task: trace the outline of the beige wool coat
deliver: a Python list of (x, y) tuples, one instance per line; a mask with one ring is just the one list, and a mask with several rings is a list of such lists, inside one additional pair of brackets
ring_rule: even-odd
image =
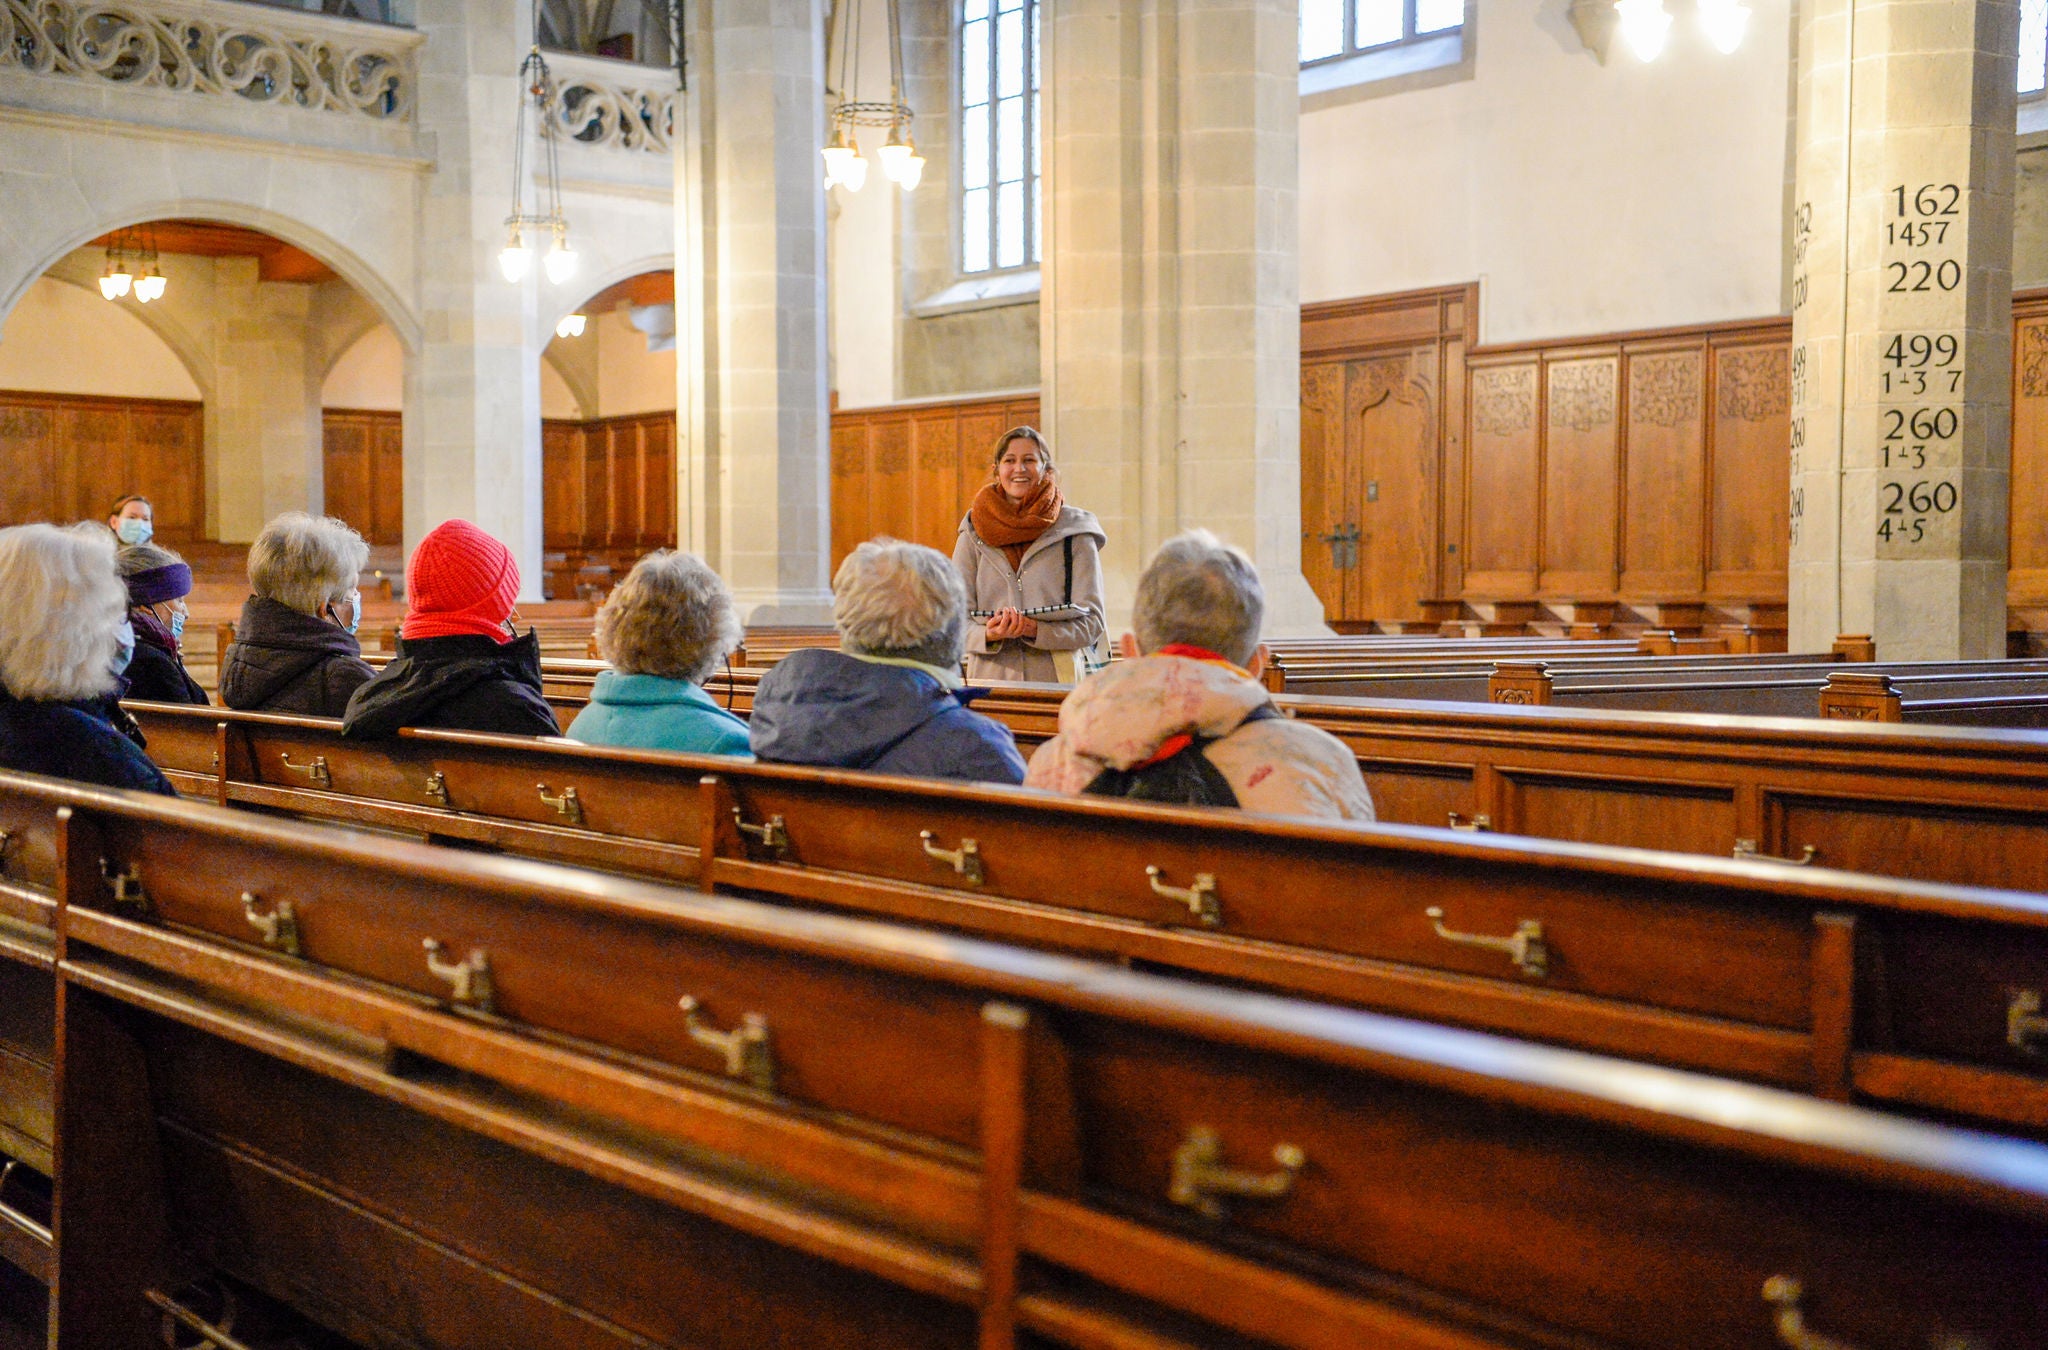
[(970, 611), (993, 611), (1007, 606), (1022, 610), (1062, 604), (1065, 578), (1064, 539), (1073, 539), (1072, 604), (1083, 613), (1071, 620), (1039, 619), (1036, 637), (988, 642), (985, 619), (969, 619), (965, 649), (968, 680), (1056, 682), (1059, 678), (1052, 652), (1098, 648), (1104, 633), (1104, 605), (1099, 550), (1108, 541), (1093, 513), (1064, 505), (1058, 519), (1028, 547), (1014, 572), (1002, 550), (977, 538), (969, 515), (959, 527), (953, 559), (965, 582)]

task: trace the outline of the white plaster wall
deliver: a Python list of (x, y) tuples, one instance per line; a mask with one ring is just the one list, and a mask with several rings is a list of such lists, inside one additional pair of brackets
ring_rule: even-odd
[(594, 316), (582, 341), (596, 340), (597, 350), (598, 417), (612, 417), (673, 410), (677, 407), (677, 350), (649, 351), (647, 336), (633, 326), (625, 308)]
[(175, 352), (132, 312), (136, 304), (132, 298), (109, 302), (95, 292), (46, 278), (35, 281), (0, 327), (0, 389), (100, 396), (200, 400), (201, 390)]
[(402, 411), (404, 390), (404, 352), (395, 332), (389, 326), (380, 324), (355, 341), (332, 366), (323, 383), (321, 401), (323, 408), (387, 411)]
[(1790, 50), (1789, 0), (1754, 0), (1750, 33), (1736, 54), (1724, 57), (1693, 32), (1683, 12), (1663, 57), (1645, 65), (1617, 43), (1604, 68), (1584, 49), (1566, 17), (1564, 0), (1490, 0), (1476, 9), (1474, 78), (1362, 100), (1303, 114), (1301, 151), (1302, 299), (1311, 302), (1482, 280), (1482, 341), (1502, 342), (1780, 314)]

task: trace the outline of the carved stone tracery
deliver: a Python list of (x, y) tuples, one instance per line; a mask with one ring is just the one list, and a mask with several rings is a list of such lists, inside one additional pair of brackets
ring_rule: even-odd
[(657, 67), (636, 66), (613, 61), (549, 53), (549, 63), (554, 73), (551, 133), (586, 146), (669, 155), (672, 150), (678, 93), (673, 72)]

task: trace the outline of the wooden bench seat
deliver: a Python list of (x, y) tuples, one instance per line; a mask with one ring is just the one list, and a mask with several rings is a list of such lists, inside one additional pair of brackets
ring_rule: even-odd
[[(424, 730), (379, 743), (343, 739), (332, 722), (137, 706), (159, 756), (183, 746), (187, 788), (220, 801), (380, 827), (934, 925), (1000, 939), (1097, 955), (1843, 1096), (1853, 1092), (1906, 1109), (1945, 1109), (2032, 1130), (2048, 1129), (2048, 1061), (2010, 1023), (2017, 999), (2048, 992), (2048, 899), (1837, 872), (1401, 828), (1329, 825), (852, 773)], [(2048, 824), (2013, 813), (2010, 831), (2048, 868)], [(1541, 939), (1509, 952), (1515, 933), (1534, 930)]]
[[(81, 790), (59, 829), (66, 857), (104, 857), (131, 894), (121, 903), (96, 868), (64, 871), (57, 1348), (142, 1343), (157, 1319), (145, 1289), (220, 1269), (369, 1344), (444, 1346), (776, 1345), (1203, 1346), (1664, 1347), (1678, 1326), (1692, 1345), (1740, 1350), (1800, 1323), (1869, 1350), (1906, 1350), (1945, 1334), (1988, 1346), (2034, 1345), (2048, 1337), (2048, 1148), (1661, 1069), (1114, 969), (1002, 946), (236, 815), (201, 806)], [(299, 954), (263, 948), (247, 913), (278, 918), (291, 905)]]

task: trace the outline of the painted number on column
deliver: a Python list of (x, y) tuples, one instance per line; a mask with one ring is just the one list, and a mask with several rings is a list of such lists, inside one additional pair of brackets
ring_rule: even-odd
[(1965, 196), (1958, 183), (1902, 184), (1888, 191), (1881, 284), (1886, 314), (1906, 326), (1880, 334), (1877, 365), (1878, 445), (1875, 514), (1876, 552), (1879, 559), (1952, 556), (1960, 543), (1960, 493), (1961, 437), (1966, 387), (1963, 333), (1940, 330), (1944, 322), (1961, 326), (1965, 268), (1962, 256)]

